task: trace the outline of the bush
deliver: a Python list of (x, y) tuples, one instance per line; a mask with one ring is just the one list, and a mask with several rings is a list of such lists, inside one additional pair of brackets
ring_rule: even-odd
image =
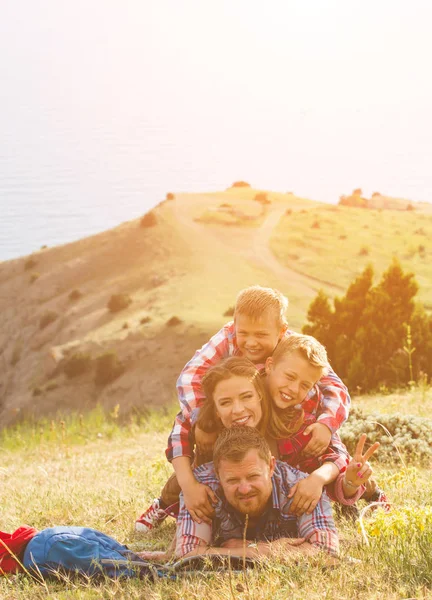
[(38, 386), (36, 386), (33, 390), (33, 396), (36, 397), (42, 395), (42, 389)]
[(69, 357), (66, 362), (64, 366), (64, 371), (68, 378), (72, 378), (76, 377), (87, 372), (91, 369), (92, 363), (92, 359), (90, 354), (81, 352), (78, 351)]
[(126, 322), (125, 322), (122, 327), (122, 329), (127, 329), (129, 328), (129, 324)]
[(140, 319), (140, 324), (145, 324), (150, 322), (151, 321), (151, 317), (149, 316), (147, 316)]
[(40, 276), (40, 274), (39, 272), (35, 272), (31, 274), (30, 281), (31, 284), (35, 282)]
[(293, 212), (292, 209), (288, 209), (285, 211), (285, 215), (288, 216), (290, 216), (292, 213)]
[(155, 215), (153, 212), (149, 212), (141, 218), (140, 225), (140, 227), (145, 228), (151, 227), (156, 225), (157, 224), (157, 220)]
[(51, 391), (58, 388), (59, 387), (57, 382), (55, 380), (51, 380), (46, 384), (45, 389), (47, 391)]
[(166, 323), (166, 326), (172, 327), (170, 326), (176, 326), (182, 323), (183, 321), (176, 316), (172, 316)]
[[(432, 459), (432, 420), (425, 418), (397, 413), (391, 414), (366, 414), (358, 408), (351, 408), (350, 417), (340, 430), (340, 436), (352, 456), (361, 433), (367, 433), (367, 444), (372, 444), (377, 441), (381, 444), (377, 456), (380, 462), (394, 463), (397, 456), (397, 448), (405, 460), (414, 463), (429, 464)], [(392, 437), (388, 436), (383, 427), (387, 429)]]
[(25, 262), (24, 266), (24, 270), (29, 270), (33, 268), (37, 265), (37, 261), (33, 258), (31, 257)]
[(232, 184), (233, 189), (234, 188), (239, 187), (251, 187), (250, 184), (244, 181), (237, 181)]
[(58, 313), (54, 311), (46, 311), (41, 317), (39, 323), (39, 328), (42, 329), (46, 327), (53, 322), (58, 318)]
[(116, 353), (113, 350), (97, 357), (95, 363), (96, 364), (95, 381), (96, 385), (106, 385), (117, 378), (124, 373), (125, 369), (124, 365), (119, 360)]
[(233, 306), (232, 306), (228, 308), (223, 314), (224, 317), (230, 317), (234, 316), (235, 307)]
[(83, 296), (82, 292), (78, 289), (74, 289), (69, 293), (68, 297), (70, 301), (76, 301), (80, 299)]
[(125, 294), (113, 294), (110, 298), (107, 304), (109, 311), (114, 313), (125, 309), (131, 304), (132, 300), (129, 295)]
[(359, 256), (368, 256), (369, 254), (369, 248), (367, 246), (363, 246), (360, 250), (359, 252)]
[(315, 220), (311, 226), (311, 228), (317, 229), (320, 228), (320, 222), (317, 220)]
[(173, 200), (175, 199), (175, 195), (172, 193), (167, 193), (166, 196), (166, 200)]
[(263, 204), (271, 204), (271, 202), (269, 198), (268, 197), (267, 193), (262, 192), (255, 194), (254, 200)]

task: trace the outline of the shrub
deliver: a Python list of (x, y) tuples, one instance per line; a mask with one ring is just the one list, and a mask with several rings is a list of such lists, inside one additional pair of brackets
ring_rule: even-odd
[(341, 234), (340, 236), (339, 234), (339, 239), (343, 240), (347, 239), (347, 235), (345, 234)]
[[(352, 456), (361, 433), (367, 433), (367, 443), (372, 444), (377, 441), (381, 444), (380, 448), (377, 454), (380, 462), (394, 463), (398, 448), (405, 460), (414, 463), (428, 464), (432, 459), (432, 419), (397, 413), (389, 414), (366, 414), (360, 409), (353, 407), (350, 412), (350, 417), (340, 430), (340, 436)], [(387, 429), (392, 437), (388, 436), (383, 427)]]
[(92, 359), (90, 353), (85, 353), (78, 351), (69, 357), (64, 365), (64, 371), (68, 378), (72, 378), (76, 377), (89, 371), (92, 365)]
[(415, 210), (415, 208), (411, 202), (409, 203), (408, 204), (406, 208), (407, 211), (411, 211)]
[(57, 382), (55, 380), (51, 380), (46, 384), (45, 389), (47, 391), (51, 391), (59, 387)]
[(33, 395), (34, 397), (42, 395), (42, 389), (38, 386), (36, 386), (33, 390)]
[(39, 329), (43, 329), (53, 322), (58, 318), (58, 313), (54, 311), (46, 311), (41, 317), (39, 323)]
[(234, 188), (239, 187), (251, 187), (250, 184), (244, 181), (237, 181), (232, 184), (233, 189)]
[(80, 299), (83, 296), (82, 292), (78, 289), (74, 289), (69, 293), (68, 297), (70, 301), (76, 301)]
[(107, 304), (108, 311), (115, 313), (127, 308), (131, 304), (132, 300), (129, 295), (125, 294), (113, 294), (110, 298)]
[(230, 317), (234, 315), (234, 310), (235, 310), (234, 306), (232, 306), (228, 308), (223, 314), (224, 317)]
[(369, 254), (369, 248), (367, 246), (363, 246), (360, 250), (359, 252), (359, 256), (368, 256)]
[(172, 327), (170, 326), (176, 326), (182, 323), (183, 321), (176, 316), (172, 316), (166, 323), (166, 326)]
[(149, 316), (147, 316), (140, 319), (140, 324), (145, 324), (150, 322), (151, 321), (151, 317)]
[(125, 369), (124, 365), (119, 360), (117, 355), (113, 350), (97, 357), (95, 363), (96, 367), (95, 378), (95, 383), (98, 385), (106, 385), (117, 378), (124, 373)]
[(140, 221), (140, 227), (145, 228), (151, 227), (156, 225), (157, 224), (157, 220), (155, 215), (153, 212), (149, 212), (142, 217)]
[(418, 247), (418, 251), (420, 254), (424, 254), (426, 250), (425, 246), (423, 245), (419, 245)]
[(129, 324), (126, 322), (125, 322), (122, 327), (122, 329), (127, 329), (129, 328)]
[(166, 200), (173, 200), (175, 199), (175, 195), (172, 193), (167, 193), (166, 196)]
[(270, 204), (271, 202), (269, 198), (268, 197), (267, 193), (262, 192), (255, 194), (254, 200), (263, 204)]
[(35, 282), (40, 276), (40, 274), (39, 272), (35, 272), (31, 274), (30, 281), (31, 284)]
[(285, 211), (285, 215), (288, 216), (290, 216), (292, 213), (293, 212), (292, 209), (288, 209)]
[(317, 229), (320, 228), (320, 222), (317, 220), (315, 220), (311, 226), (311, 228)]
[(37, 265), (37, 261), (33, 258), (31, 257), (29, 258), (28, 258), (24, 265), (24, 270), (29, 270), (33, 268)]

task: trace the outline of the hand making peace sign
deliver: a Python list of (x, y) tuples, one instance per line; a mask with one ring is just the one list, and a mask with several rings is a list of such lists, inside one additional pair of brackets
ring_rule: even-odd
[(379, 447), (380, 443), (376, 442), (363, 454), (364, 446), (367, 438), (367, 434), (362, 434), (357, 444), (353, 457), (350, 462), (345, 473), (345, 479), (347, 484), (352, 487), (358, 487), (361, 485), (366, 483), (372, 474), (372, 469), (367, 461), (376, 451)]

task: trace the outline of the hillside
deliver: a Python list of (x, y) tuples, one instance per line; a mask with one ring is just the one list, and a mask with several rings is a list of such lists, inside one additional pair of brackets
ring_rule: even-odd
[[(402, 213), (381, 212), (326, 205), (289, 194), (266, 193), (271, 204), (255, 202), (254, 197), (261, 191), (248, 188), (232, 188), (222, 193), (176, 194), (175, 199), (161, 203), (153, 212), (157, 224), (143, 228), (139, 219), (125, 223), (112, 230), (59, 247), (42, 249), (30, 256), (0, 263), (0, 354), (2, 369), (0, 388), (0, 422), (3, 427), (29, 415), (48, 415), (60, 410), (85, 410), (100, 402), (109, 408), (120, 404), (120, 414), (171, 401), (175, 394), (175, 379), (183, 365), (203, 343), (229, 319), (223, 314), (233, 305), (237, 292), (243, 287), (257, 283), (278, 288), (291, 299), (288, 317), (292, 329), (300, 330), (310, 301), (321, 286), (330, 296), (341, 293), (349, 281), (369, 261), (377, 264), (377, 272), (387, 267), (392, 254), (400, 255), (403, 265), (415, 271), (421, 287), (420, 297), (428, 307), (432, 307), (431, 249), (432, 215), (428, 205), (419, 205), (416, 210)], [(95, 383), (95, 359), (108, 351), (114, 351), (125, 370), (122, 375), (105, 385)], [(133, 302), (123, 310), (112, 314), (106, 305), (113, 294), (128, 294)], [(65, 363), (77, 352), (87, 371), (71, 378), (64, 373)], [(174, 325), (166, 324), (174, 315), (180, 322)], [(360, 251), (363, 246), (368, 250), (364, 256)], [(76, 290), (76, 300), (69, 295)]]

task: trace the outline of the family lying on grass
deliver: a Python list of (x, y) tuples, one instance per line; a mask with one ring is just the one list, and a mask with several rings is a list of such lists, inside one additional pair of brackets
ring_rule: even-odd
[[(182, 411), (177, 415), (168, 443), (166, 454), (176, 472), (167, 482), (160, 495), (135, 523), (136, 530), (147, 534), (169, 515), (177, 516), (177, 538), (167, 553), (143, 553), (146, 558), (168, 558), (173, 552), (177, 557), (213, 552), (221, 553), (243, 544), (245, 526), (248, 541), (259, 545), (248, 547), (248, 555), (270, 551), (266, 543), (282, 538), (295, 538), (295, 551), (310, 554), (312, 545), (334, 554), (337, 550), (337, 539), (328, 498), (346, 506), (352, 506), (360, 497), (370, 502), (387, 502), (386, 497), (371, 477), (372, 471), (367, 461), (380, 444), (375, 444), (363, 454), (366, 435), (361, 436), (354, 457), (350, 457), (337, 432), (348, 416), (350, 401), (347, 389), (330, 367), (324, 347), (312, 337), (296, 334), (288, 330), (285, 316), (288, 301), (278, 290), (254, 286), (239, 292), (234, 311), (234, 321), (229, 323), (198, 351), (181, 373), (177, 385)], [(250, 449), (242, 443), (230, 445), (237, 436), (250, 440)], [(267, 442), (258, 442), (263, 436)]]
[(359, 498), (388, 506), (386, 497), (372, 477), (372, 471), (368, 460), (380, 445), (376, 442), (364, 453), (366, 434), (360, 437), (354, 456), (350, 457), (338, 434), (338, 429), (348, 417), (350, 399), (346, 388), (330, 367), (325, 349), (315, 338), (288, 331), (285, 317), (288, 301), (278, 290), (255, 286), (241, 290), (236, 302), (233, 321), (227, 324), (200, 349), (182, 371), (177, 384), (181, 409), (175, 420), (165, 454), (176, 472), (165, 484), (160, 496), (136, 521), (135, 530), (147, 534), (170, 515), (177, 518), (176, 537), (166, 552), (142, 552), (137, 558), (162, 560), (208, 554), (254, 557), (261, 555), (305, 556), (321, 555), (323, 551), (334, 557), (338, 555), (338, 538), (332, 515), (330, 499), (345, 507), (353, 507)]

